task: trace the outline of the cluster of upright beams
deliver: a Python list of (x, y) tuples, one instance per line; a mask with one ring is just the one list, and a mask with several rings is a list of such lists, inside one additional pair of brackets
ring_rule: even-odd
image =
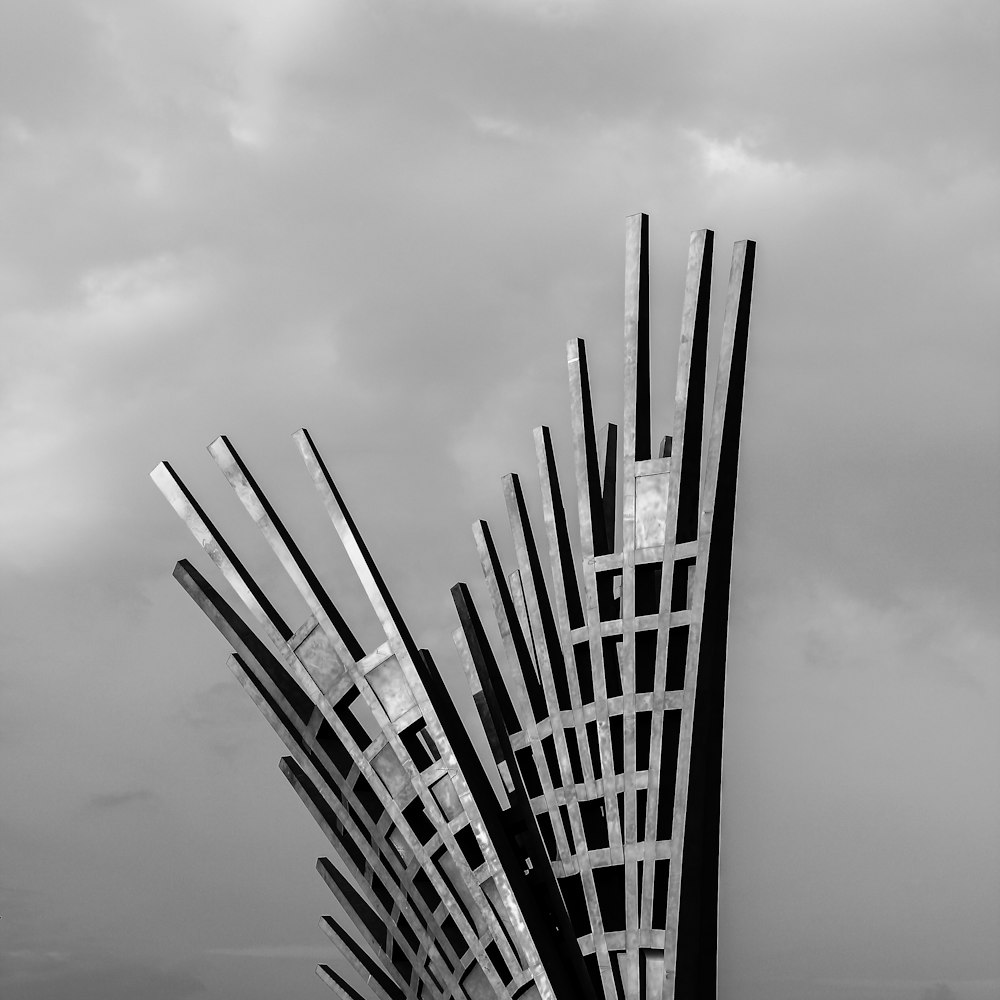
[(704, 480), (700, 480), (713, 233), (701, 230), (691, 236), (678, 366), (672, 440), (665, 439), (658, 458), (651, 454), (647, 216), (636, 215), (627, 224), (625, 310), (625, 400), (621, 456), (622, 505), (616, 509), (617, 428), (609, 426), (601, 442), (595, 431), (585, 345), (572, 340), (568, 352), (579, 527), (579, 579), (548, 428), (535, 430), (543, 513), (551, 561), (551, 602), (516, 475), (503, 480), (518, 569), (506, 577), (486, 524), (474, 529), (505, 654), (499, 668), (464, 587), (453, 591), (462, 626), (459, 644), (479, 695), (477, 699), (514, 807), (538, 823), (592, 978), (607, 1000), (664, 1000), (712, 997), (715, 988), (721, 728), (730, 556), (740, 415), (754, 257), (753, 242), (737, 243), (733, 255)]
[[(315, 445), (306, 430), (294, 435), (300, 452), (384, 630), (386, 643), (366, 654), (227, 438), (219, 438), (208, 448), (293, 581), (311, 613), (296, 632), (286, 624), (169, 465), (162, 463), (152, 477), (257, 621), (267, 642), (184, 560), (174, 574), (235, 649), (229, 665), (291, 753), (280, 767), (337, 851), (341, 869), (320, 858), (319, 871), (377, 961), (333, 918), (323, 917), (323, 928), (379, 1000), (403, 998), (650, 1000), (702, 1000), (715, 994), (715, 972), (723, 687), (736, 466), (754, 255), (753, 242), (735, 245), (703, 482), (701, 476), (705, 367), (713, 241), (710, 230), (691, 234), (672, 435), (654, 458), (651, 452), (647, 216), (629, 218), (626, 243), (625, 382), (620, 511), (617, 504), (618, 434), (613, 424), (596, 434), (584, 343), (567, 345), (580, 540), (574, 553), (549, 429), (534, 432), (552, 584), (546, 580), (517, 475), (503, 480), (518, 567), (506, 574), (486, 523), (475, 525), (475, 537), (504, 650), (496, 657), (465, 584), (452, 589), (460, 624), (455, 636), (508, 801), (500, 803), (429, 655), (415, 646)], [(341, 998), (361, 996), (333, 968), (320, 966), (319, 975)]]

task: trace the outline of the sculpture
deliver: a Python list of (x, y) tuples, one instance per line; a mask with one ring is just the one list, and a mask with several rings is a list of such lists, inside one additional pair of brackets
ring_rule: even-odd
[[(715, 995), (723, 693), (736, 476), (755, 244), (745, 240), (734, 247), (703, 480), (702, 436), (713, 236), (707, 229), (691, 235), (680, 344), (673, 432), (653, 456), (650, 408), (647, 216), (626, 221), (625, 408), (620, 466), (616, 427), (596, 435), (584, 343), (570, 341), (568, 355), (580, 534), (578, 552), (572, 544), (549, 430), (535, 430), (551, 581), (549, 588), (517, 475), (503, 479), (518, 567), (506, 575), (485, 521), (475, 525), (476, 541), (504, 649), (496, 656), (465, 584), (452, 589), (460, 624), (455, 636), (504, 792), (498, 795), (428, 651), (417, 649), (309, 432), (293, 437), (386, 635), (383, 645), (364, 651), (230, 442), (220, 437), (208, 448), (282, 563), (311, 612), (297, 631), (286, 624), (170, 466), (163, 462), (151, 476), (257, 621), (267, 643), (185, 559), (173, 573), (233, 647), (232, 670), (289, 749), (280, 767), (332, 843), (339, 863), (320, 858), (318, 870), (379, 962), (374, 962), (347, 928), (324, 916), (322, 926), (379, 1000), (408, 998), (650, 1000), (702, 1000)], [(317, 972), (339, 997), (356, 1000), (361, 994), (329, 965)]]

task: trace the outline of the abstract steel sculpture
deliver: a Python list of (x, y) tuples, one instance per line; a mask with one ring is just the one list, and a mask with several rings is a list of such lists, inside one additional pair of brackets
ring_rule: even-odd
[[(280, 767), (331, 842), (340, 864), (320, 859), (318, 869), (376, 960), (331, 916), (322, 926), (379, 1000), (413, 999), (703, 1000), (715, 996), (723, 694), (736, 475), (755, 244), (735, 244), (703, 476), (702, 435), (713, 233), (701, 230), (691, 236), (677, 375), (673, 433), (651, 454), (647, 216), (637, 214), (626, 223), (625, 402), (620, 508), (617, 429), (611, 425), (597, 441), (584, 342), (568, 344), (580, 539), (573, 550), (548, 428), (534, 432), (552, 577), (548, 587), (517, 475), (503, 480), (518, 567), (505, 575), (486, 522), (476, 524), (475, 535), (504, 651), (496, 657), (465, 584), (452, 589), (461, 627), (454, 633), (496, 764), (496, 791), (428, 651), (417, 649), (310, 434), (302, 429), (294, 439), (381, 624), (387, 641), (370, 652), (362, 648), (232, 445), (222, 436), (208, 448), (307, 603), (310, 615), (292, 631), (167, 463), (151, 475), (255, 618), (266, 642), (186, 560), (177, 564), (175, 576), (232, 645), (231, 668), (290, 751)], [(340, 998), (363, 996), (328, 965), (317, 972)]]

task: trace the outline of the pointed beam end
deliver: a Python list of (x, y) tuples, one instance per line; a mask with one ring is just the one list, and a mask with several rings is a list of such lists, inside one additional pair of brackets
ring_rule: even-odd
[(214, 456), (221, 452), (223, 452), (227, 449), (231, 449), (231, 445), (227, 435), (221, 433), (206, 446), (209, 453)]
[(302, 455), (307, 461), (312, 458), (320, 462), (318, 450), (308, 429), (303, 427), (294, 432), (291, 436)]
[(162, 489), (161, 483), (173, 478), (173, 471), (168, 462), (165, 460), (157, 464), (155, 468), (148, 474), (156, 485)]
[(185, 507), (190, 505), (190, 495), (180, 478), (168, 461), (163, 460), (149, 473), (150, 478), (167, 500), (175, 509), (183, 518)]
[(182, 583), (185, 578), (189, 578), (195, 570), (189, 560), (185, 558), (180, 560), (176, 563), (172, 573), (173, 578)]

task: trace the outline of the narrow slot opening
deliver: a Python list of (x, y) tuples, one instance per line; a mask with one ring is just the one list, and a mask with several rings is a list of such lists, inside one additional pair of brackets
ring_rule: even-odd
[(466, 826), (455, 832), (455, 839), (470, 868), (474, 871), (484, 864), (485, 859), (475, 834), (470, 825)]
[(579, 938), (591, 933), (591, 929), (585, 896), (583, 891), (581, 874), (577, 873), (558, 878), (559, 885), (567, 911), (570, 917), (574, 935)]
[(691, 609), (695, 558), (675, 560), (673, 568), (671, 603), (671, 611)]
[(618, 568), (599, 572), (596, 575), (599, 611), (601, 621), (611, 621), (621, 618), (622, 569)]
[(554, 737), (550, 734), (541, 741), (545, 760), (553, 788), (560, 788), (562, 783), (558, 759), (554, 741)]
[(485, 950), (489, 958), (500, 977), (505, 987), (512, 981), (512, 976), (503, 958), (499, 947), (495, 941), (491, 941), (486, 945)]
[(592, 870), (605, 932), (625, 931), (625, 872), (624, 865), (609, 866)]
[(581, 801), (579, 804), (583, 828), (589, 850), (597, 850), (609, 847), (609, 837), (606, 813), (603, 800), (599, 799), (588, 801)]
[(645, 840), (645, 832), (647, 800), (647, 789), (636, 789), (636, 796), (637, 832), (639, 840)]
[(422, 845), (426, 843), (434, 836), (435, 828), (427, 817), (422, 803), (419, 798), (415, 798), (409, 805), (402, 809), (403, 816)]
[[(357, 828), (366, 839), (370, 839), (369, 823), (362, 816), (352, 805), (347, 805), (348, 813)], [(358, 778), (358, 783), (365, 783), (364, 776)], [(354, 788), (357, 789), (357, 782)]]
[(668, 634), (666, 681), (666, 690), (682, 690), (684, 686), (689, 626), (684, 625), (670, 628)]
[(429, 877), (421, 868), (413, 874), (413, 885), (425, 902), (429, 910), (433, 913), (440, 904), (441, 899)]
[(356, 867), (360, 872), (364, 872), (366, 867), (368, 858), (364, 850), (355, 841), (353, 837), (348, 836), (345, 831), (345, 835), (340, 838), (340, 843)]
[(542, 788), (533, 757), (531, 747), (525, 747), (515, 751), (516, 762), (529, 799), (542, 795)]
[(660, 595), (662, 576), (662, 562), (640, 564), (635, 567), (635, 615), (640, 616), (659, 614)]
[(372, 819), (376, 823), (384, 811), (383, 805), (364, 775), (359, 775), (353, 787), (354, 794), (359, 803)]
[(404, 979), (409, 982), (412, 971), (412, 965), (403, 952), (401, 947), (397, 944), (392, 949), (391, 961), (393, 965)]
[(671, 837), (678, 747), (681, 711), (673, 710), (664, 713), (662, 723), (662, 733), (657, 830), (657, 840), (667, 840)]
[(619, 636), (603, 636), (602, 640), (606, 693), (608, 698), (622, 696), (622, 685), (619, 658), (619, 649), (623, 638)]
[(386, 887), (378, 876), (373, 874), (371, 881), (371, 887), (374, 893), (386, 911), (391, 913), (393, 905), (394, 899), (393, 893)]
[(637, 693), (652, 692), (654, 688), (657, 635), (656, 630), (637, 631), (635, 638), (635, 681)]
[(652, 928), (657, 929), (664, 929), (666, 925), (666, 918), (669, 872), (669, 859), (661, 859), (654, 862), (654, 873), (652, 919)]
[(644, 711), (636, 713), (636, 771), (647, 771), (649, 766), (650, 744), (652, 713)]
[(610, 716), (610, 734), (612, 746), (614, 772), (621, 775), (624, 771), (624, 750), (623, 717), (620, 715)]
[(556, 847), (556, 843), (551, 818), (547, 812), (536, 816), (537, 825), (549, 860), (555, 860), (557, 856)]
[(352, 688), (334, 707), (335, 712), (362, 753), (369, 747), (379, 732), (379, 728), (369, 707), (360, 696), (357, 688)]
[(419, 945), (419, 938), (410, 925), (408, 921), (399, 915), (396, 924), (402, 937), (413, 952), (417, 952)]
[(593, 771), (596, 779), (602, 778), (602, 770), (599, 738), (597, 724), (597, 720), (591, 720), (586, 725), (587, 739), (592, 762)]
[(447, 939), (456, 953), (460, 958), (467, 951), (467, 945), (466, 941), (453, 917), (449, 913), (441, 922), (442, 929)]
[(585, 641), (573, 645), (574, 656), (582, 702), (585, 705), (594, 702), (594, 687), (590, 656), (589, 643)]
[(577, 848), (574, 839), (567, 806), (563, 804), (559, 806), (559, 814), (564, 830), (570, 853), (576, 853)]
[(554, 641), (548, 645), (551, 651), (550, 664), (557, 700), (558, 708), (563, 711), (571, 710), (572, 705), (567, 677), (567, 669), (560, 648), (554, 643), (558, 642), (558, 636), (553, 636)]
[(579, 735), (578, 730), (574, 728), (564, 730), (569, 759), (574, 783), (578, 785), (583, 783), (584, 778), (578, 740)]
[(332, 727), (324, 719), (319, 728), (316, 739), (317, 744), (340, 774), (346, 776), (353, 765), (353, 758)]

